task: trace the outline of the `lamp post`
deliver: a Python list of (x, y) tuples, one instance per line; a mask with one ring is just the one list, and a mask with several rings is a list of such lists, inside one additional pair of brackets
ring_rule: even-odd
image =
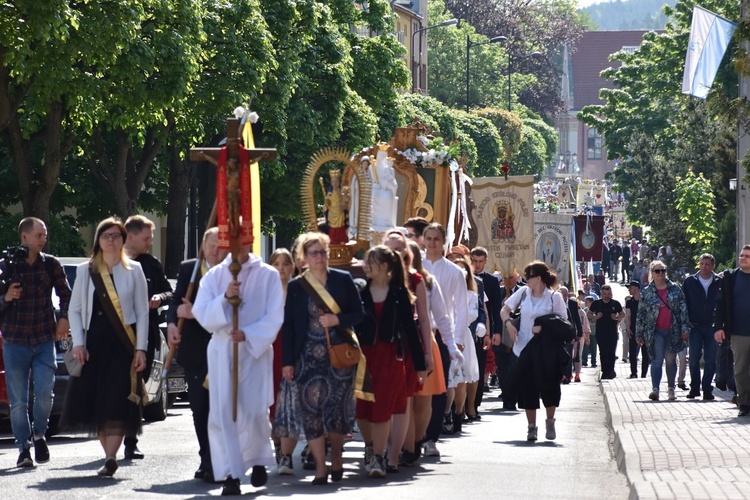
[[(449, 26), (456, 26), (458, 23), (458, 19), (454, 18), (449, 20), (441, 22), (435, 25), (429, 26), (415, 30), (412, 35), (412, 51), (414, 47), (414, 39), (417, 34), (425, 32), (433, 28)], [(418, 67), (417, 76), (420, 78), (416, 79), (413, 70), (413, 80), (412, 93), (416, 93), (417, 86), (416, 82), (419, 81), (421, 85), (422, 55), (422, 37), (420, 36), (419, 44)], [(412, 58), (412, 65), (413, 63), (413, 56)]]
[(470, 51), (471, 47), (488, 44), (507, 41), (507, 37), (503, 36), (497, 36), (492, 38), (487, 41), (481, 42), (474, 42), (470, 40), (470, 35), (467, 35), (466, 52), (466, 112), (469, 112), (470, 104), (470, 68), (469, 64), (470, 60)]
[[(511, 90), (511, 84), (512, 64), (513, 58), (509, 53), (508, 68), (508, 82), (507, 95), (508, 111), (512, 111)], [(542, 52), (535, 51), (534, 52), (524, 55), (516, 57), (515, 59), (518, 60), (526, 59), (532, 57), (538, 57), (542, 56)]]
[(563, 154), (561, 153), (559, 157), (560, 163), (564, 164), (565, 170), (568, 174), (573, 164), (577, 163), (577, 153), (568, 151)]

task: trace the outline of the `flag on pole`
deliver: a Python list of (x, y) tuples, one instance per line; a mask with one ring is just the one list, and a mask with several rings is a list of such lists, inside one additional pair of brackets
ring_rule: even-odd
[(696, 5), (694, 8), (688, 47), (686, 55), (682, 89), (682, 93), (705, 99), (712, 85), (722, 59), (736, 29), (736, 24)]

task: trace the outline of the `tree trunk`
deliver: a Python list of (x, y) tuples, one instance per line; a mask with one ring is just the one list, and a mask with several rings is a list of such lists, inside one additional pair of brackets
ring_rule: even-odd
[(43, 163), (35, 168), (31, 158), (30, 151), (32, 147), (31, 140), (23, 138), (17, 115), (11, 116), (7, 128), (15, 169), (18, 177), (24, 216), (32, 216), (40, 218), (49, 226), (50, 214), (50, 200), (59, 182), (60, 173), (62, 162), (69, 149), (63, 142), (63, 128), (64, 108), (61, 102), (50, 103), (45, 119), (45, 129), (43, 133), (45, 140)]
[(178, 148), (170, 144), (166, 155), (170, 161), (169, 176), (169, 191), (167, 209), (167, 230), (166, 255), (164, 264), (165, 274), (169, 277), (176, 277), (179, 270), (179, 266), (185, 255), (185, 228), (189, 191), (194, 174), (194, 170), (189, 159), (182, 159)]

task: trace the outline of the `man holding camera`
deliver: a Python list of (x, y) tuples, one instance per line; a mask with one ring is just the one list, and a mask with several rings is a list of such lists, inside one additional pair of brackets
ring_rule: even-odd
[[(49, 459), (49, 451), (44, 437), (47, 430), (52, 405), (56, 366), (55, 341), (68, 336), (69, 328), (67, 313), (71, 292), (63, 267), (55, 257), (42, 253), (47, 237), (47, 228), (42, 220), (28, 216), (20, 222), (18, 230), (22, 246), (7, 249), (0, 265), (0, 279), (4, 284), (0, 298), (0, 328), (3, 338), (3, 357), (10, 408), (11, 424), (15, 440), (20, 452), (16, 467), (32, 467), (34, 463), (31, 457), (30, 450), (33, 438), (36, 462), (45, 464)], [(30, 373), (34, 380), (33, 408), (34, 422), (32, 427), (29, 420), (28, 408)], [(56, 322), (51, 297), (53, 286), (60, 300), (61, 317)]]

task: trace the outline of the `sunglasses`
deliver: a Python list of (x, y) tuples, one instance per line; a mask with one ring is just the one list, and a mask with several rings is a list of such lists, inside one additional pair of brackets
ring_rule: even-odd
[(113, 240), (117, 240), (122, 238), (122, 234), (119, 232), (115, 232), (117, 233), (102, 233), (99, 238)]
[(651, 271), (656, 274), (661, 274), (666, 273), (666, 269), (660, 268), (656, 269), (656, 268)]
[(310, 251), (306, 252), (306, 255), (313, 257), (321, 257), (329, 255), (327, 250), (319, 250), (317, 251)]

